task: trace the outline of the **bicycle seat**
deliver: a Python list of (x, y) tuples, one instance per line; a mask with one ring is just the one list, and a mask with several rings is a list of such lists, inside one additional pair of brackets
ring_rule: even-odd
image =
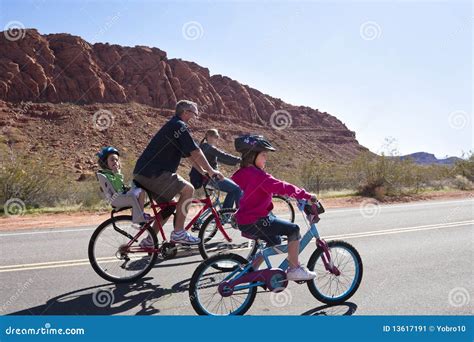
[(145, 187), (137, 181), (134, 178), (132, 181), (137, 188), (139, 188), (143, 189), (146, 193), (149, 199), (151, 200), (153, 197), (153, 193), (150, 191)]
[(133, 178), (133, 183), (134, 183), (136, 187), (141, 188), (145, 190), (147, 189), (137, 181), (134, 179)]

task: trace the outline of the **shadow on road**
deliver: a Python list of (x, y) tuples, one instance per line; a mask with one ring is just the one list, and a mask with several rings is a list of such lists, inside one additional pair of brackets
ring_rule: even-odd
[(303, 313), (304, 316), (310, 315), (315, 316), (321, 315), (322, 316), (349, 316), (354, 314), (357, 309), (357, 305), (351, 302), (347, 302), (342, 304), (333, 306), (325, 305), (314, 308)]
[[(178, 252), (174, 258), (168, 259), (163, 259), (159, 253), (157, 261), (154, 267), (168, 267), (180, 265), (183, 265), (199, 263), (203, 261), (202, 259), (199, 259), (191, 261), (182, 261), (179, 259), (184, 259), (186, 258), (201, 255), (197, 247), (190, 247), (180, 246), (178, 248)], [(169, 262), (175, 260), (178, 262), (171, 263)]]
[(130, 310), (134, 310), (136, 315), (150, 315), (160, 313), (160, 311), (156, 304), (161, 300), (178, 292), (183, 292), (188, 290), (189, 279), (178, 282), (169, 289), (165, 288), (160, 288), (160, 285), (156, 285), (149, 282), (152, 278), (148, 277), (129, 284), (105, 284), (81, 289), (64, 294), (50, 299), (44, 304), (29, 308), (9, 314), (10, 315), (106, 315), (123, 314)]

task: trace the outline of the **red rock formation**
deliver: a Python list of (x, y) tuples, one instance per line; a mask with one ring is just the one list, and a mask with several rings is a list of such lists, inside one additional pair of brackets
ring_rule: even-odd
[(354, 134), (334, 116), (306, 107), (289, 105), (280, 100), (264, 94), (225, 76), (217, 75), (210, 76), (209, 70), (194, 63), (175, 59), (167, 59), (165, 52), (158, 49), (140, 46), (130, 47), (98, 43), (91, 45), (79, 37), (66, 34), (41, 35), (35, 29), (27, 30), (24, 38), (16, 41), (8, 41), (2, 33), (0, 37), (0, 99), (11, 102), (29, 101), (40, 102), (71, 102), (76, 104), (105, 103), (126, 103), (131, 101), (165, 109), (172, 109), (178, 100), (185, 98), (195, 100), (200, 106), (202, 112), (212, 116), (216, 116), (263, 125), (269, 125), (273, 113), (278, 110), (284, 110), (291, 115), (291, 124), (292, 128), (305, 127), (319, 128), (325, 131), (333, 131), (335, 135), (354, 138)]
[[(335, 161), (350, 160), (365, 148), (358, 143), (353, 132), (332, 115), (304, 106), (293, 106), (222, 75), (210, 75), (209, 70), (195, 63), (176, 59), (168, 59), (165, 52), (159, 49), (140, 46), (130, 47), (98, 43), (91, 45), (79, 37), (66, 34), (41, 35), (35, 30), (27, 30), (24, 38), (14, 41), (7, 40), (4, 34), (0, 34), (0, 128), (3, 138), (0, 142), (12, 147), (63, 162), (63, 167), (75, 173), (91, 172), (95, 167), (94, 153), (102, 146), (108, 144), (117, 145), (132, 161), (143, 150), (150, 138), (172, 113), (177, 100), (190, 98), (199, 104), (203, 119), (193, 124), (194, 133), (199, 140), (209, 126), (220, 129), (223, 145), (228, 151), (233, 151), (233, 137), (243, 132), (262, 133), (279, 148), (277, 168), (293, 175), (295, 166), (315, 157)], [(113, 115), (112, 124), (105, 130), (97, 130), (94, 125), (94, 115), (103, 110)]]

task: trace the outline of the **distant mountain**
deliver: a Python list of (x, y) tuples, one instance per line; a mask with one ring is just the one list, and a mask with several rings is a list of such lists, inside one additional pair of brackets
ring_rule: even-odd
[(434, 154), (432, 154), (425, 152), (418, 152), (398, 157), (401, 159), (412, 159), (415, 163), (420, 164), (427, 165), (432, 164), (453, 165), (458, 161), (462, 160), (461, 158), (455, 157), (450, 157), (442, 159), (440, 159), (436, 158)]

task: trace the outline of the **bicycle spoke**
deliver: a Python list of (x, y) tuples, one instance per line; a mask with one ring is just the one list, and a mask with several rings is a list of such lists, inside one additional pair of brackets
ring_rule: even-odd
[[(146, 271), (150, 269), (151, 265), (152, 259), (147, 252), (141, 252), (139, 251), (133, 252), (131, 256), (128, 248), (124, 248), (131, 242), (126, 236), (114, 229), (112, 222), (97, 232), (93, 245), (93, 256), (95, 260), (95, 264), (98, 269), (99, 274), (103, 273), (107, 277), (117, 280), (123, 281), (127, 279), (134, 278)], [(140, 232), (133, 226), (130, 219), (123, 219), (115, 223), (120, 229), (134, 237)], [(138, 248), (138, 241), (136, 241), (131, 246)], [(142, 232), (140, 236), (144, 235)]]
[[(248, 297), (256, 294), (256, 288), (249, 288), (237, 290), (228, 296), (222, 296), (219, 292), (219, 284), (223, 281), (229, 281), (234, 278), (226, 279), (231, 275), (239, 276), (234, 271), (236, 267), (240, 267), (241, 264), (231, 258), (227, 259), (227, 255), (220, 255), (215, 257), (221, 260), (204, 265), (204, 269), (200, 272), (198, 281), (189, 287), (195, 289), (192, 295), (194, 299), (207, 314), (218, 315), (228, 315), (239, 311), (242, 306), (245, 305)], [(224, 264), (228, 265), (224, 269), (220, 266), (216, 266)], [(193, 279), (196, 277), (193, 274)]]
[[(247, 259), (254, 252), (254, 241), (241, 236), (241, 233), (232, 217), (235, 211), (234, 209), (225, 209), (219, 213), (219, 217), (223, 230), (219, 229), (218, 226), (216, 217), (212, 216), (202, 225), (200, 235), (202, 242), (203, 240), (201, 251), (203, 258), (208, 258), (221, 253), (231, 252), (242, 256)], [(224, 232), (230, 239), (230, 241), (225, 237)]]
[(321, 253), (314, 266), (317, 276), (313, 283), (317, 291), (325, 298), (333, 299), (343, 297), (351, 289), (356, 277), (356, 269), (357, 267), (356, 262), (351, 253), (343, 247), (329, 247), (331, 259), (335, 267), (339, 270), (340, 274), (337, 276), (326, 270), (322, 258), (322, 253)]

